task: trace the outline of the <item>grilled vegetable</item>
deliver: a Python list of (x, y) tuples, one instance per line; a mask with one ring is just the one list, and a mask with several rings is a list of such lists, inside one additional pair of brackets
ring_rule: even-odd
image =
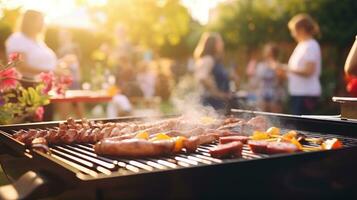
[(343, 147), (343, 145), (341, 141), (336, 138), (332, 138), (334, 139), (329, 139), (322, 143), (322, 148), (326, 150), (334, 149), (338, 149)]
[(280, 129), (276, 127), (270, 127), (266, 132), (270, 135), (280, 135)]
[(261, 140), (268, 139), (270, 138), (268, 133), (259, 131), (254, 131), (252, 137), (251, 135), (251, 139), (256, 140)]
[(172, 151), (177, 152), (181, 151), (184, 146), (184, 142), (186, 139), (187, 138), (180, 136), (178, 136), (174, 138), (171, 140), (175, 141), (174, 150)]
[(164, 133), (159, 133), (154, 137), (149, 140), (149, 141), (153, 141), (168, 140), (172, 138)]
[(145, 131), (138, 133), (135, 137), (135, 138), (140, 139), (145, 139), (145, 140), (149, 139), (149, 134)]

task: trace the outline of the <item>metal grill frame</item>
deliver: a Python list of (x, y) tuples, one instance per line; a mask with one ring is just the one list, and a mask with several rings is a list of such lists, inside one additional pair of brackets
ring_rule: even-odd
[[(357, 152), (357, 145), (348, 146), (339, 150), (310, 152), (301, 152), (290, 154), (271, 155), (263, 158), (249, 160), (239, 159), (233, 159), (225, 160), (221, 163), (214, 163), (207, 165), (203, 165), (164, 170), (156, 170), (152, 172), (144, 172), (125, 175), (114, 174), (98, 177), (91, 177), (78, 172), (78, 170), (63, 162), (51, 156), (38, 151), (30, 151), (23, 145), (12, 138), (10, 134), (6, 133), (10, 130), (29, 128), (44, 128), (57, 125), (60, 122), (48, 122), (42, 123), (23, 124), (6, 126), (0, 126), (0, 137), (2, 142), (17, 152), (28, 157), (39, 164), (37, 169), (52, 176), (61, 175), (61, 177), (55, 178), (59, 181), (67, 184), (69, 188), (74, 187), (84, 187), (105, 189), (122, 187), (127, 188), (138, 187), (143, 184), (147, 183), (154, 179), (162, 181), (164, 183), (177, 184), (177, 181), (181, 181), (185, 179), (193, 181), (197, 177), (201, 183), (205, 181), (214, 180), (221, 180), (219, 176), (226, 177), (227, 173), (237, 171), (250, 171), (258, 166), (263, 166), (269, 168), (273, 167), (283, 162), (285, 166), (297, 165), (301, 167), (301, 163), (308, 161), (314, 163), (328, 158), (335, 159), (341, 156)], [(357, 122), (349, 121), (319, 119), (315, 119), (297, 116), (248, 111), (240, 110), (233, 110), (231, 113), (238, 117), (251, 117), (257, 115), (267, 116), (273, 122), (279, 122), (281, 127), (306, 131), (318, 132), (324, 134), (335, 134), (341, 137), (357, 138), (353, 134), (353, 130), (357, 130)], [(101, 119), (95, 120), (104, 122), (115, 121), (127, 121), (145, 119), (140, 117), (124, 117), (126, 118), (106, 119)], [(236, 177), (245, 177), (245, 174), (237, 174)], [(216, 173), (213, 175), (207, 175), (211, 173)]]

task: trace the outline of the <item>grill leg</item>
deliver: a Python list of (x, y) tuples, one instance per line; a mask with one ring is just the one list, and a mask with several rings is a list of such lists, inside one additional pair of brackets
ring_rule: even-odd
[(0, 199), (8, 200), (19, 199), (35, 199), (46, 196), (46, 197), (57, 193), (54, 191), (59, 189), (58, 185), (56, 188), (55, 186), (50, 183), (48, 179), (41, 175), (33, 171), (29, 171), (20, 177), (17, 181), (12, 184), (7, 185), (3, 186), (0, 187)]

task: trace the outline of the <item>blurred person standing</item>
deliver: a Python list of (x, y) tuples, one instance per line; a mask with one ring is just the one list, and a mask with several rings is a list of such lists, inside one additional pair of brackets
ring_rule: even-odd
[(6, 42), (6, 51), (8, 55), (12, 53), (20, 53), (23, 61), (17, 65), (17, 68), (24, 77), (28, 79), (34, 79), (34, 77), (42, 72), (47, 72), (52, 71), (56, 73), (62, 73), (63, 71), (58, 66), (56, 54), (46, 45), (43, 39), (44, 35), (45, 25), (44, 21), (44, 17), (42, 13), (34, 10), (27, 10), (21, 17), (17, 31), (10, 35)]
[[(43, 72), (53, 72), (57, 75), (63, 75), (68, 74), (67, 67), (58, 62), (56, 55), (53, 50), (48, 47), (44, 41), (44, 37), (45, 27), (44, 17), (42, 13), (34, 10), (28, 10), (19, 18), (18, 25), (18, 30), (10, 35), (6, 41), (6, 51), (7, 55), (14, 53), (19, 53), (23, 61), (19, 63), (16, 67), (18, 71), (22, 74), (25, 79), (30, 80), (35, 80), (36, 76)], [(51, 104), (45, 107), (46, 113), (45, 111), (44, 120), (52, 120), (53, 110)], [(33, 84), (29, 82), (24, 82), (22, 86), (29, 87)]]
[(355, 40), (351, 49), (346, 60), (344, 68), (346, 74), (350, 75), (357, 76), (357, 34), (355, 37)]
[(258, 53), (259, 52), (255, 49), (253, 50), (251, 50), (250, 54), (249, 58), (250, 57), (246, 67), (246, 71), (245, 73), (247, 78), (247, 82), (245, 88), (247, 91), (247, 105), (248, 105), (253, 108), (257, 107), (257, 96), (258, 84), (257, 75), (256, 71), (258, 62), (260, 58), (260, 52)]
[(319, 44), (314, 38), (315, 35), (319, 34), (319, 26), (308, 14), (300, 14), (295, 16), (289, 21), (288, 26), (292, 36), (295, 40), (298, 43), (291, 56), (288, 63), (288, 89), (290, 97), (292, 113), (296, 115), (313, 114), (316, 109), (321, 92), (321, 86), (319, 78), (321, 73), (321, 52)]
[(278, 47), (274, 44), (266, 44), (263, 50), (263, 60), (257, 64), (256, 71), (257, 90), (258, 104), (259, 108), (263, 111), (270, 112), (282, 112), (282, 104), (284, 99), (285, 93), (284, 82), (284, 78), (280, 72), (282, 67), (278, 60), (279, 52)]
[(198, 82), (200, 86), (201, 102), (202, 100), (203, 105), (208, 105), (213, 107), (214, 109), (223, 111), (227, 108), (231, 95), (229, 86), (230, 78), (228, 73), (224, 67), (222, 63), (222, 59), (224, 51), (224, 43), (222, 38), (220, 34), (216, 33), (204, 33), (201, 38), (194, 52), (195, 64), (195, 77)]
[(346, 85), (346, 89), (352, 97), (357, 97), (357, 34), (355, 37), (355, 40), (346, 60), (344, 68), (345, 72), (345, 78), (347, 83)]

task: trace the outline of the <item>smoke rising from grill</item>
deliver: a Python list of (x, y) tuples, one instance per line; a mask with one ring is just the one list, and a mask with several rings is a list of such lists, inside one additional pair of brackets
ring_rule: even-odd
[(197, 93), (190, 93), (181, 98), (176, 97), (176, 98), (171, 99), (174, 104), (176, 110), (180, 115), (181, 113), (183, 118), (190, 121), (194, 123), (196, 122), (200, 122), (202, 119), (207, 117), (215, 119), (220, 118), (220, 116), (214, 108), (210, 106), (205, 106), (201, 104), (200, 99), (200, 95)]

